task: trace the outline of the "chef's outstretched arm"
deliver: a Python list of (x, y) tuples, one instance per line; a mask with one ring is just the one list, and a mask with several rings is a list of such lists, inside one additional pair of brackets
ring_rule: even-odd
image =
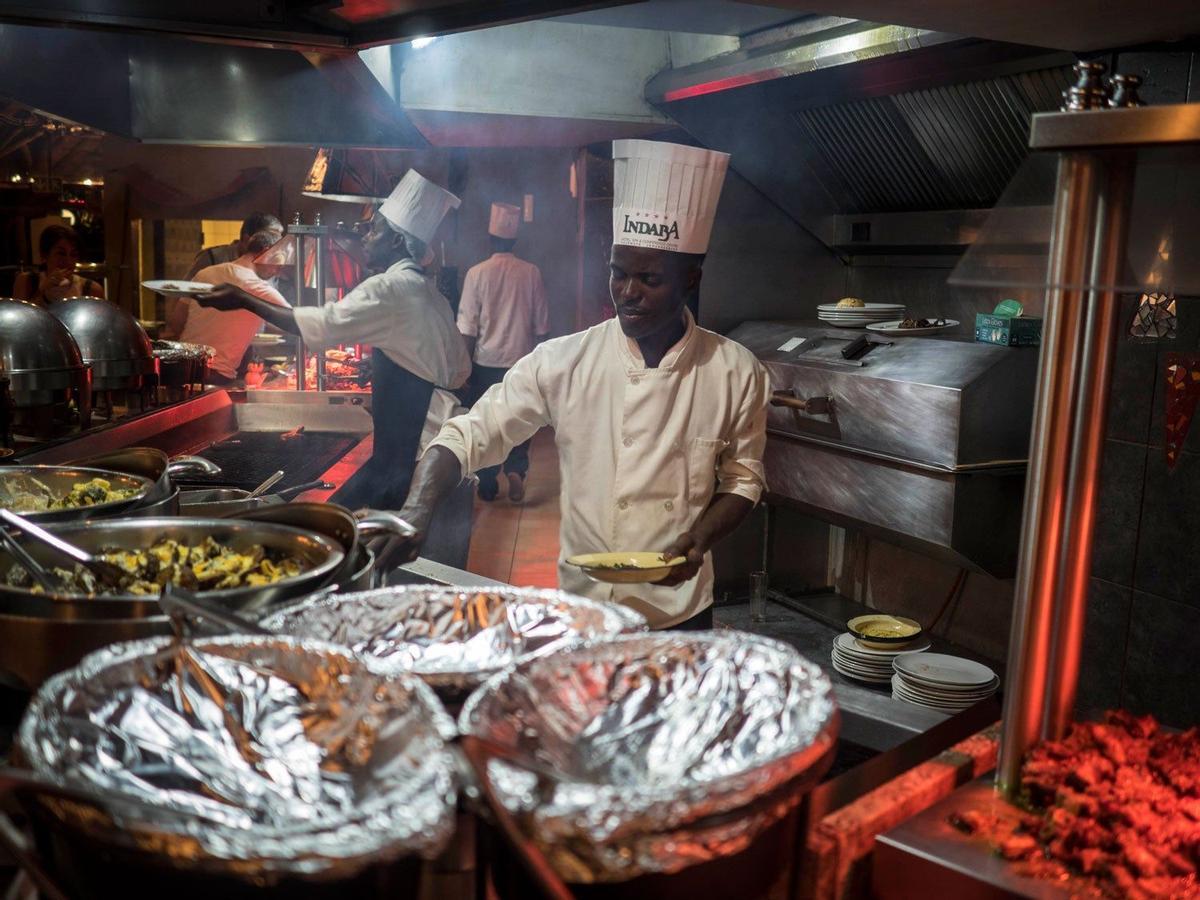
[(192, 297), (200, 306), (225, 311), (244, 309), (258, 316), (271, 325), (287, 333), (295, 335), (300, 334), (293, 309), (263, 300), (232, 284), (225, 284), (206, 294)]
[(464, 475), (462, 465), (456, 455), (446, 447), (434, 444), (430, 447), (418, 463), (413, 475), (408, 496), (398, 515), (415, 528), (417, 532), (410, 538), (391, 538), (378, 555), (384, 571), (414, 560), (419, 556), (434, 513), (438, 505), (462, 480)]

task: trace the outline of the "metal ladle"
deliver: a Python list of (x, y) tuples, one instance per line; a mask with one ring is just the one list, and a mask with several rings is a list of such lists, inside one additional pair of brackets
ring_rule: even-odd
[(9, 525), (17, 528), (30, 537), (47, 545), (81, 565), (95, 576), (107, 587), (118, 588), (127, 575), (122, 569), (60, 538), (23, 517), (6, 509), (0, 508), (0, 520)]

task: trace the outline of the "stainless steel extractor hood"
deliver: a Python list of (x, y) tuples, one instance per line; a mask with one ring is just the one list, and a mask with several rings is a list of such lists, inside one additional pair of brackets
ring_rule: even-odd
[(920, 29), (815, 17), (744, 40), (740, 51), (687, 67), (664, 71), (647, 86), (647, 98), (706, 146), (732, 153), (732, 166), (827, 245), (847, 254), (902, 251), (957, 252), (973, 241), (983, 220), (1025, 158), (1030, 117), (1035, 112), (1057, 108), (1070, 78), (1071, 57), (1034, 48), (981, 41)]

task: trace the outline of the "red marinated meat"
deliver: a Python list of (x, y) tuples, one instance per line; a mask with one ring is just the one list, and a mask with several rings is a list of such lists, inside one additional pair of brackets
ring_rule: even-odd
[(1126, 898), (1200, 899), (1200, 728), (1177, 734), (1163, 732), (1152, 717), (1113, 712), (1101, 723), (1077, 723), (1064, 740), (1044, 743), (1030, 752), (1022, 771), (1022, 784), (1030, 812), (1017, 826), (1003, 825), (965, 811), (955, 817), (965, 831), (987, 835), (999, 853), (1025, 874), (1056, 880), (1072, 879), (1079, 893)]

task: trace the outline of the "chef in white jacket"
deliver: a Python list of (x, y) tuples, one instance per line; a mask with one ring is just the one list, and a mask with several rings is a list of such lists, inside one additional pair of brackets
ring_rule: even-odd
[[(728, 161), (727, 155), (663, 142), (615, 141), (614, 242), (610, 259), (610, 291), (617, 318), (577, 334), (545, 342), (521, 360), (464, 415), (450, 419), (423, 456), (401, 515), (423, 532), (437, 502), (466, 475), (502, 461), (511, 448), (547, 425), (554, 428), (562, 476), (560, 585), (564, 589), (604, 601), (622, 602), (646, 615), (653, 627), (711, 628), (712, 576), (710, 548), (742, 522), (765, 490), (762, 461), (769, 390), (767, 373), (749, 351), (732, 341), (697, 326), (686, 306), (698, 291), (711, 228)], [(650, 549), (688, 558), (665, 582), (654, 585), (595, 584), (564, 560), (575, 553)], [(413, 555), (420, 546), (418, 540), (394, 544), (390, 551)]]
[(460, 199), (410, 169), (376, 213), (362, 247), (369, 268), (380, 272), (365, 280), (340, 300), (317, 307), (277, 308), (230, 285), (196, 299), (200, 305), (224, 310), (247, 309), (284, 331), (301, 335), (308, 346), (317, 349), (345, 343), (364, 343), (372, 345), (372, 378), (373, 454), (369, 462), (332, 497), (350, 507), (398, 508), (406, 495), (428, 417), (440, 424), (453, 412), (457, 401), (449, 391), (461, 387), (470, 375), (471, 361), (450, 307), (423, 269), (429, 258), (428, 244), (448, 210), (459, 206)]

